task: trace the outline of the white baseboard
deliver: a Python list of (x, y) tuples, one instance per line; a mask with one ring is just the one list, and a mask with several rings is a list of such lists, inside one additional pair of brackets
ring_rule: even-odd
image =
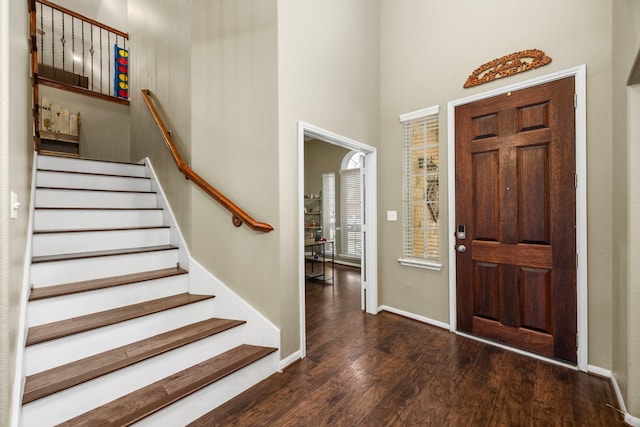
[(612, 385), (619, 406), (619, 410), (624, 413), (624, 421), (628, 424), (634, 427), (640, 427), (640, 418), (635, 417), (631, 415), (627, 412), (625, 403), (623, 397), (616, 379), (612, 372), (609, 370), (592, 365), (588, 365), (588, 372), (602, 377), (608, 378)]
[(293, 363), (301, 359), (301, 351), (296, 351), (290, 355), (280, 361), (279, 368), (279, 372), (280, 372), (287, 367)]
[(395, 308), (384, 305), (378, 307), (378, 311), (387, 311), (396, 314), (415, 320), (425, 323), (448, 330), (450, 329), (449, 324), (444, 322), (439, 321), (426, 317)]
[(31, 186), (26, 248), (25, 253), (23, 267), (23, 279), (22, 288), (20, 296), (19, 315), (19, 324), (16, 339), (16, 354), (11, 405), (11, 426), (16, 427), (20, 424), (22, 400), (24, 389), (25, 380), (24, 359), (26, 338), (28, 330), (27, 321), (27, 307), (31, 284), (30, 271), (32, 251), (32, 239), (34, 224), (35, 194), (38, 153), (34, 153), (32, 168)]
[(340, 265), (348, 266), (352, 267), (361, 268), (361, 264), (347, 261), (337, 259), (333, 261), (335, 262), (333, 263)]
[(640, 418), (639, 418), (632, 416), (626, 412), (625, 413), (624, 421), (628, 424), (634, 427), (640, 427)]
[(178, 248), (180, 266), (189, 271), (190, 265), (191, 255), (177, 220), (169, 203), (165, 192), (161, 184), (151, 161), (147, 156), (137, 163), (144, 163), (146, 170), (146, 175), (151, 178), (151, 189), (158, 194), (157, 201), (158, 207), (163, 209), (163, 225), (170, 225), (171, 243), (179, 247)]

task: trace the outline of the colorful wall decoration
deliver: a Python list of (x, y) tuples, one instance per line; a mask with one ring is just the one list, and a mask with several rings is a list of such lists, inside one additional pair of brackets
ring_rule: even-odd
[(129, 99), (128, 69), (129, 67), (129, 57), (128, 50), (121, 48), (114, 44), (114, 93), (117, 98)]

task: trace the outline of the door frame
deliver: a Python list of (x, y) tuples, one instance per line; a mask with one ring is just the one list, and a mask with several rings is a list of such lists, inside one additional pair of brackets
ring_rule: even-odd
[(304, 150), (305, 136), (309, 136), (315, 139), (351, 150), (361, 151), (365, 156), (365, 167), (362, 193), (364, 198), (363, 209), (363, 217), (367, 222), (362, 226), (364, 255), (361, 260), (362, 293), (366, 292), (366, 304), (364, 308), (368, 314), (378, 314), (378, 295), (377, 218), (377, 148), (368, 145), (304, 122), (298, 121), (298, 193), (297, 197), (298, 249), (299, 302), (300, 318), (300, 355), (303, 359), (306, 355), (305, 285), (304, 264), (304, 203)]
[(538, 358), (565, 365), (564, 363), (526, 351), (485, 340), (481, 338), (457, 331), (456, 282), (456, 274), (455, 237), (453, 233), (456, 215), (455, 206), (456, 195), (455, 174), (455, 107), (504, 94), (508, 92), (536, 86), (549, 82), (569, 77), (575, 77), (575, 134), (577, 183), (576, 194), (576, 226), (577, 274), (577, 369), (588, 372), (588, 346), (587, 255), (587, 166), (586, 143), (586, 66), (585, 64), (556, 72), (452, 101), (448, 102), (448, 181), (449, 232), (449, 297), (450, 331)]

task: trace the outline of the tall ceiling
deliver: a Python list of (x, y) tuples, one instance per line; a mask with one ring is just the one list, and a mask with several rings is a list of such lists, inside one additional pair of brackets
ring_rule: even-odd
[(93, 18), (97, 17), (100, 7), (102, 0), (53, 0), (53, 2), (68, 9), (72, 10), (81, 14), (87, 17)]

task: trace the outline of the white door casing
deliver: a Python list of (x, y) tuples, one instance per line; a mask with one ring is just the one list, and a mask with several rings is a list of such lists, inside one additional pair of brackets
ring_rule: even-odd
[[(362, 293), (362, 306), (368, 314), (378, 314), (377, 250), (377, 148), (300, 121), (298, 125), (298, 207), (297, 211), (299, 236), (304, 236), (304, 144), (305, 136), (309, 136), (319, 140), (345, 148), (362, 152), (364, 156), (364, 168), (362, 168), (363, 186), (362, 196), (363, 202), (363, 223), (362, 227), (363, 239), (363, 256), (361, 261)], [(300, 357), (306, 357), (305, 287), (304, 266), (304, 242), (300, 237), (298, 252), (300, 327)]]

